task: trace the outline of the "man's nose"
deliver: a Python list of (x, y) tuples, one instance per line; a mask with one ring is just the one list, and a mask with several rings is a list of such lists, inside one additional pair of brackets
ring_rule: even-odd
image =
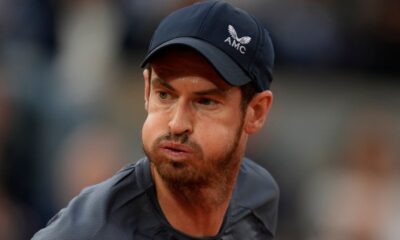
[(185, 133), (192, 133), (193, 131), (193, 123), (192, 118), (193, 120), (192, 112), (189, 105), (183, 101), (178, 101), (171, 114), (171, 118), (168, 125), (171, 134), (178, 135)]

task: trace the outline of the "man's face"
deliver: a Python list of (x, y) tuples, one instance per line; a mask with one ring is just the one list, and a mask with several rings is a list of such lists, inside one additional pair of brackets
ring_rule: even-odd
[(152, 61), (150, 78), (145, 76), (145, 96), (148, 115), (143, 127), (142, 136), (145, 151), (157, 172), (164, 181), (175, 186), (207, 186), (217, 181), (224, 181), (233, 174), (238, 166), (244, 150), (244, 139), (243, 128), (244, 114), (241, 109), (241, 93), (239, 88), (228, 85), (219, 75), (208, 62), (195, 52), (187, 49), (175, 49), (158, 56)]

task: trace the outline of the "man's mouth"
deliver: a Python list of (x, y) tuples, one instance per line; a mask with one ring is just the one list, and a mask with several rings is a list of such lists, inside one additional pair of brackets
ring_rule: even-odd
[(163, 153), (177, 161), (186, 159), (188, 156), (189, 155), (193, 154), (193, 149), (189, 146), (184, 144), (178, 143), (171, 141), (167, 141), (160, 143), (159, 148)]
[(191, 153), (193, 152), (192, 148), (184, 144), (176, 143), (177, 142), (166, 141), (168, 142), (163, 142), (159, 145), (160, 147), (160, 148), (168, 150), (179, 153), (181, 152), (184, 153)]

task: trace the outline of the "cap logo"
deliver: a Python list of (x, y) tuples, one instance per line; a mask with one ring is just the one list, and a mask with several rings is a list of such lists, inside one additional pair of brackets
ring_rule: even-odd
[(242, 45), (246, 45), (250, 43), (251, 39), (252, 38), (248, 36), (244, 36), (240, 38), (239, 38), (235, 29), (232, 25), (228, 25), (228, 31), (230, 35), (230, 37), (227, 37), (224, 42), (228, 43), (229, 45), (237, 50), (242, 54), (245, 54), (246, 52), (246, 47)]

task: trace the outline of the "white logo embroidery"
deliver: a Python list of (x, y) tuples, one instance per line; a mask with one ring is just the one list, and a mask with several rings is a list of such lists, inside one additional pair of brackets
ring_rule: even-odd
[(227, 42), (231, 46), (238, 50), (241, 54), (245, 54), (246, 53), (246, 49), (244, 45), (249, 44), (251, 40), (251, 37), (247, 36), (242, 36), (244, 37), (239, 38), (236, 31), (232, 25), (228, 25), (228, 31), (230, 35), (230, 37), (227, 37), (224, 42)]

